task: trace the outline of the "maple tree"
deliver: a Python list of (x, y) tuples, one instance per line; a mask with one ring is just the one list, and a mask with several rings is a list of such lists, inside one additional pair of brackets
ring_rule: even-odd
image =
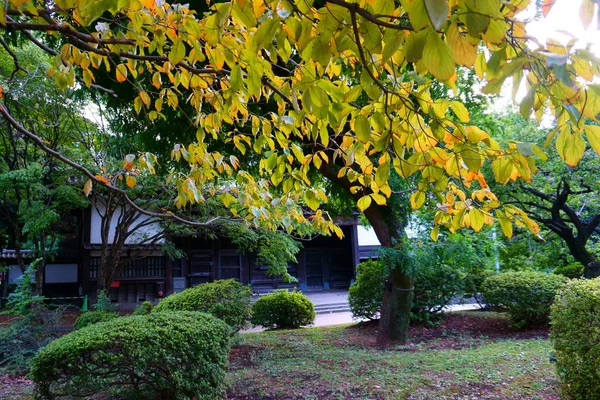
[[(533, 155), (544, 156), (538, 146), (513, 143), (503, 148), (484, 130), (470, 124), (469, 112), (459, 98), (432, 98), (429, 90), (433, 82), (441, 82), (452, 92), (459, 68), (473, 69), (486, 83), (482, 91), (497, 94), (508, 79), (516, 89), (523, 81), (528, 90), (519, 107), (522, 114), (540, 119), (547, 110), (555, 116), (556, 126), (552, 133), (558, 152), (568, 165), (576, 165), (588, 144), (600, 153), (600, 127), (585, 124), (600, 114), (599, 59), (588, 50), (550, 40), (540, 44), (530, 37), (519, 15), (531, 2), (527, 0), (402, 0), (398, 2), (383, 0), (262, 1), (240, 0), (212, 5), (209, 12), (200, 16), (184, 5), (155, 0), (127, 0), (113, 1), (57, 0), (48, 4), (24, 0), (10, 0), (0, 12), (0, 24), (8, 32), (16, 32), (55, 56), (56, 64), (51, 71), (58, 87), (65, 88), (78, 84), (103, 91), (94, 81), (98, 70), (108, 71), (118, 83), (134, 85), (139, 91), (132, 105), (151, 120), (161, 119), (165, 107), (176, 109), (185, 101), (197, 112), (190, 117), (198, 128), (196, 143), (175, 145), (172, 155), (189, 163), (189, 173), (177, 176), (178, 206), (203, 201), (197, 188), (211, 186), (223, 174), (237, 181), (230, 191), (214, 191), (235, 214), (248, 209), (247, 219), (293, 228), (290, 211), (274, 214), (268, 210), (274, 204), (304, 203), (314, 211), (313, 228), (337, 232), (319, 208), (328, 199), (322, 188), (312, 187), (309, 172), (316, 170), (350, 193), (373, 226), (383, 246), (401, 246), (403, 224), (386, 203), (392, 192), (388, 180), (391, 173), (416, 181), (410, 203), (415, 209), (430, 199), (438, 204), (432, 238), (442, 226), (453, 231), (465, 227), (478, 231), (497, 220), (505, 234), (511, 236), (514, 223), (537, 233), (539, 226), (517, 207), (500, 203), (486, 182), (480, 168), (488, 160), (498, 183), (531, 178), (537, 169)], [(382, 311), (381, 338), (405, 339), (412, 288), (412, 274), (392, 264)], [(208, 150), (209, 140), (232, 143), (241, 153), (257, 152), (262, 179), (256, 179), (238, 167), (237, 159)], [(580, 14), (585, 27), (591, 23), (596, 5), (592, 0), (583, 0)], [(92, 183), (110, 185), (108, 178), (86, 172)], [(555, 1), (543, 1), (543, 15), (549, 12)], [(0, 111), (9, 122), (19, 125), (3, 107)], [(292, 219), (303, 220), (302, 213), (295, 209)], [(148, 168), (148, 157), (139, 160)]]

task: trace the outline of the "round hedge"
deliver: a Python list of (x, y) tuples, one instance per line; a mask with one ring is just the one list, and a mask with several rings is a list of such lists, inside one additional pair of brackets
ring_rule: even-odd
[(222, 321), (208, 314), (193, 312), (172, 312), (138, 316), (123, 317), (77, 330), (56, 340), (40, 351), (33, 360), (30, 375), (36, 385), (37, 394), (42, 398), (51, 399), (62, 396), (89, 396), (109, 388), (115, 390), (128, 399), (218, 399), (224, 392), (223, 382), (227, 367), (230, 335), (230, 328)]
[(584, 272), (584, 266), (578, 262), (574, 262), (569, 264), (556, 267), (552, 272), (555, 274), (562, 275), (568, 278), (574, 279), (582, 277)]
[(314, 305), (304, 294), (294, 291), (281, 290), (260, 298), (253, 304), (251, 322), (253, 325), (262, 326), (266, 328), (291, 329), (311, 324), (314, 322), (315, 314)]
[(482, 286), (483, 295), (486, 303), (492, 307), (503, 309), (507, 311), (514, 326), (518, 328), (523, 328), (547, 324), (551, 305), (558, 291), (568, 279), (564, 276), (539, 272), (507, 272), (492, 276), (486, 279)]
[(551, 329), (551, 339), (554, 345), (557, 368), (564, 397), (572, 399), (593, 400), (600, 398), (600, 336), (600, 277), (592, 280), (572, 280), (559, 292), (551, 309), (550, 319)]
[(90, 325), (111, 320), (119, 317), (119, 313), (108, 311), (90, 311), (82, 314), (77, 318), (73, 326), (74, 330), (78, 330)]
[(233, 279), (227, 280), (220, 280), (210, 283), (201, 284), (183, 291), (179, 293), (173, 294), (160, 301), (159, 304), (152, 309), (152, 313), (168, 311), (192, 311), (205, 312), (217, 317), (225, 322), (230, 326), (233, 334), (246, 326), (251, 313), (251, 297), (252, 291), (249, 286), (245, 286)]
[(349, 288), (348, 299), (353, 318), (357, 319), (364, 318), (372, 320), (379, 318), (379, 312), (381, 307), (384, 285), (384, 266), (379, 262), (368, 260), (357, 265), (356, 270), (357, 274), (356, 279)]

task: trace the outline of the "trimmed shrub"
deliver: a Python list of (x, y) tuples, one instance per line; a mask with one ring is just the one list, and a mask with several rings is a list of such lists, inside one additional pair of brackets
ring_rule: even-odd
[(233, 279), (227, 280), (220, 280), (210, 283), (201, 284), (197, 286), (187, 289), (179, 293), (173, 294), (160, 301), (158, 305), (153, 308), (152, 312), (177, 311), (191, 311), (206, 312), (219, 318), (225, 322), (231, 327), (232, 333), (237, 332), (246, 326), (251, 313), (251, 297), (252, 291), (249, 286), (245, 286)]
[(151, 313), (153, 308), (154, 308), (153, 304), (149, 301), (144, 301), (133, 311), (132, 315), (147, 315)]
[(600, 341), (600, 277), (592, 280), (573, 280), (569, 282), (560, 290), (552, 307), (550, 316), (551, 332), (550, 337), (554, 345), (557, 368), (563, 394), (567, 398), (572, 399), (591, 400), (600, 399), (600, 349), (598, 345)]
[(574, 262), (569, 264), (556, 267), (552, 272), (552, 273), (564, 276), (568, 278), (574, 279), (582, 277), (584, 272), (584, 266), (578, 262)]
[(142, 316), (132, 316), (119, 318), (75, 331), (56, 340), (40, 351), (33, 360), (30, 376), (36, 385), (37, 394), (42, 398), (51, 399), (61, 396), (83, 397), (92, 395), (109, 387), (129, 399), (216, 399), (223, 395), (229, 348), (230, 328), (222, 321), (208, 314), (193, 312), (165, 312)]
[(507, 311), (514, 326), (518, 328), (522, 328), (547, 324), (551, 305), (558, 291), (564, 284), (567, 278), (559, 275), (536, 272), (524, 272), (509, 272), (495, 275), (486, 279), (483, 284), (483, 295), (487, 304)]
[(455, 267), (442, 263), (426, 263), (414, 267), (414, 293), (412, 309), (412, 319), (429, 321), (432, 315), (438, 313), (450, 304), (451, 300), (463, 294), (464, 288), (464, 273)]
[(349, 305), (354, 319), (364, 318), (374, 320), (378, 318), (381, 305), (384, 286), (384, 274), (385, 270), (382, 264), (372, 260), (361, 263), (357, 265), (356, 270), (357, 274), (356, 279), (349, 289), (348, 298)]
[(115, 312), (103, 311), (90, 311), (82, 314), (77, 318), (73, 326), (74, 330), (78, 330), (90, 325), (95, 324), (101, 322), (108, 321), (119, 317), (119, 314)]
[(278, 290), (257, 300), (252, 307), (252, 313), (251, 324), (258, 325), (268, 328), (289, 329), (298, 328), (305, 325), (313, 324), (315, 316), (314, 305), (304, 294), (296, 291), (290, 292), (286, 290)]

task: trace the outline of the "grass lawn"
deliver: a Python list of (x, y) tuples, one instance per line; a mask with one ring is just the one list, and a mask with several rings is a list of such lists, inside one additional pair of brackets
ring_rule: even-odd
[[(410, 344), (403, 346), (397, 345), (384, 349), (375, 346), (377, 324), (354, 325), (267, 332), (240, 335), (231, 351), (227, 398), (239, 400), (270, 399), (532, 399), (560, 399), (554, 366), (550, 361), (551, 346), (547, 338), (547, 329), (516, 331), (511, 328), (505, 316), (496, 313), (476, 312), (463, 312), (446, 316), (440, 326), (432, 328), (418, 326), (410, 328)], [(0, 400), (31, 399), (32, 386), (28, 380), (0, 374)], [(109, 400), (110, 396), (101, 393), (95, 400)]]
[(505, 317), (494, 313), (471, 312), (448, 316), (438, 328), (411, 327), (411, 344), (381, 349), (375, 346), (376, 325), (326, 327), (288, 331), (276, 331), (242, 335), (241, 343), (232, 348), (228, 399), (559, 399), (555, 370), (549, 359), (551, 348), (545, 329), (522, 332), (511, 330)]

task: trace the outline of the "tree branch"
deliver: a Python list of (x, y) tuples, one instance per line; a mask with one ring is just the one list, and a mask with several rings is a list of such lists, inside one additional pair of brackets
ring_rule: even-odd
[(40, 148), (45, 152), (84, 174), (87, 177), (93, 182), (101, 185), (109, 190), (122, 196), (128, 205), (141, 214), (149, 216), (169, 220), (173, 220), (188, 225), (200, 227), (210, 226), (216, 221), (223, 218), (218, 216), (209, 219), (203, 222), (191, 221), (171, 213), (166, 213), (152, 212), (140, 207), (130, 198), (125, 190), (119, 188), (104, 182), (85, 167), (67, 158), (57, 151), (48, 147), (40, 137), (29, 131), (21, 125), (11, 116), (3, 105), (0, 105), (0, 113), (15, 129), (34, 142)]

